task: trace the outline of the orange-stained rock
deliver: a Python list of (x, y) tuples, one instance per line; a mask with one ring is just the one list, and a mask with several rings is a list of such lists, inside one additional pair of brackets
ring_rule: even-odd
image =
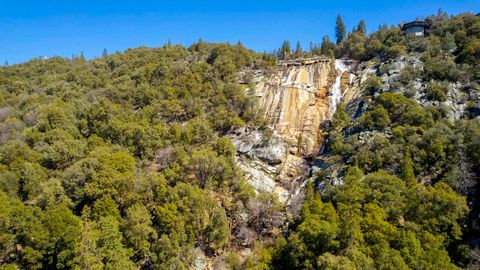
[(323, 62), (310, 65), (285, 67), (280, 68), (257, 85), (256, 89), (256, 93), (260, 98), (260, 105), (271, 124), (288, 144), (297, 155), (306, 156), (313, 156), (317, 154), (324, 138), (320, 126), (321, 123), (330, 117), (329, 112), (329, 102), (327, 98), (328, 89), (335, 77), (335, 70), (333, 62)]

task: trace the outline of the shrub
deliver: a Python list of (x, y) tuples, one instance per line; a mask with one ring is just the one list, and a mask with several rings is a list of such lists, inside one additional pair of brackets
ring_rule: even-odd
[(426, 92), (426, 97), (430, 100), (438, 101), (442, 102), (447, 100), (447, 94), (446, 96), (447, 90), (447, 88), (443, 85), (439, 83), (434, 82), (427, 85)]

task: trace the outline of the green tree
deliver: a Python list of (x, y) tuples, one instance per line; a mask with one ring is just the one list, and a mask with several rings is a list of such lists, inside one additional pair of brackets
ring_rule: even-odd
[(290, 54), (291, 52), (291, 46), (289, 41), (287, 40), (285, 40), (282, 45), (280, 49), (280, 52), (282, 56), (285, 56)]
[(87, 214), (85, 214), (82, 229), (82, 235), (81, 240), (77, 245), (76, 252), (77, 250), (76, 265), (76, 269), (134, 269), (134, 263), (130, 259), (133, 252), (122, 244), (123, 238), (119, 230), (120, 225), (115, 217), (109, 216), (101, 217), (98, 222), (88, 220)]
[(450, 32), (446, 32), (444, 37), (442, 39), (442, 49), (447, 52), (453, 52), (457, 47), (454, 36)]
[(341, 16), (342, 15), (338, 15), (336, 19), (335, 33), (336, 39), (336, 43), (339, 44), (345, 39), (347, 33), (346, 32), (346, 27)]
[(368, 94), (372, 95), (383, 87), (383, 83), (381, 81), (379, 77), (374, 74), (369, 74), (367, 80), (366, 79), (362, 86)]
[(351, 33), (350, 33), (347, 38), (343, 41), (341, 50), (342, 54), (351, 58), (360, 60), (365, 58), (365, 44), (366, 40), (364, 36), (360, 32), (356, 31)]
[(123, 237), (119, 230), (120, 225), (114, 217), (108, 216), (101, 218), (97, 225), (100, 232), (100, 237), (98, 243), (104, 265), (104, 269), (134, 269), (134, 265), (130, 258), (132, 254), (131, 250), (126, 248), (122, 243)]
[(302, 49), (300, 41), (297, 41), (294, 54), (298, 57), (300, 57), (302, 55), (303, 51), (303, 49)]
[(446, 96), (447, 89), (444, 85), (434, 82), (436, 83), (431, 83), (427, 85), (426, 91), (426, 95), (428, 99), (439, 101), (446, 101), (447, 99), (447, 94)]
[(362, 21), (361, 19), (357, 26), (356, 31), (362, 34), (362, 35), (366, 35), (367, 33), (367, 27), (365, 22), (362, 18)]
[(102, 52), (102, 57), (104, 58), (108, 56), (108, 52), (106, 48), (104, 48)]
[(328, 36), (324, 36), (322, 37), (321, 50), (321, 55), (330, 57), (334, 57), (334, 45), (330, 40)]
[(96, 228), (95, 223), (88, 220), (88, 215), (85, 211), (82, 217), (81, 230), (81, 235), (80, 240), (76, 243), (75, 250), (76, 257), (75, 258), (75, 264), (74, 269), (79, 269), (98, 270), (103, 269), (103, 264), (98, 245), (98, 243), (100, 236), (100, 231)]
[(404, 181), (405, 181), (407, 186), (411, 188), (415, 186), (417, 182), (414, 172), (413, 163), (410, 152), (407, 147), (407, 150), (405, 151), (404, 158), (401, 165), (401, 176)]
[(127, 215), (123, 227), (124, 227), (125, 235), (127, 242), (133, 249), (138, 256), (143, 260), (149, 260), (151, 247), (151, 242), (155, 242), (157, 238), (157, 234), (152, 226), (152, 222), (150, 213), (146, 207), (140, 204), (135, 204), (130, 207), (126, 210)]

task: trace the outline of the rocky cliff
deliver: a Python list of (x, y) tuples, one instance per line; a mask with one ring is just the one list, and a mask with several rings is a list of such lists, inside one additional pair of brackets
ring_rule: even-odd
[[(288, 144), (289, 152), (298, 156), (308, 157), (315, 156), (318, 152), (323, 141), (324, 137), (319, 127), (325, 120), (330, 119), (335, 111), (336, 106), (352, 83), (355, 76), (351, 72), (352, 61), (340, 60), (328, 60), (308, 65), (280, 67), (274, 72), (266, 76), (261, 82), (256, 85), (255, 94), (260, 97), (260, 107), (272, 126)], [(347, 81), (341, 79), (347, 77)]]
[(354, 91), (358, 89), (355, 71), (357, 63), (347, 60), (334, 60), (327, 59), (313, 63), (286, 66), (282, 64), (269, 73), (257, 75), (254, 93), (259, 99), (259, 113), (263, 114), (269, 123), (272, 133), (271, 138), (266, 139), (263, 133), (257, 130), (240, 129), (230, 135), (239, 153), (239, 165), (245, 173), (247, 179), (257, 190), (277, 193), (282, 201), (287, 202), (300, 186), (304, 179), (310, 172), (310, 167), (307, 160), (318, 155), (324, 139), (321, 124), (331, 119), (339, 102), (343, 99), (350, 99), (355, 96)]

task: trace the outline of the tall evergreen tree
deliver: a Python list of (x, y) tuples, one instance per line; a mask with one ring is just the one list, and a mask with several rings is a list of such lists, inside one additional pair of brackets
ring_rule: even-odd
[(279, 52), (281, 57), (285, 57), (287, 55), (291, 53), (291, 46), (289, 41), (287, 40), (285, 40), (282, 45)]
[(358, 24), (357, 29), (356, 27), (356, 31), (364, 35), (366, 35), (367, 31), (367, 29), (365, 21), (362, 18)]
[(330, 40), (328, 36), (324, 36), (322, 39), (321, 48), (321, 54), (327, 56), (331, 56), (331, 55), (333, 52), (333, 44)]
[(346, 27), (341, 16), (342, 15), (338, 15), (336, 21), (335, 31), (336, 39), (337, 44), (341, 43), (345, 38), (347, 33), (346, 32)]
[(320, 46), (318, 44), (311, 42), (310, 45), (310, 53), (313, 55), (320, 55), (322, 54)]
[(82, 60), (80, 61), (85, 61), (86, 60), (84, 54), (84, 53), (82, 50), (78, 59)]
[(282, 45), (281, 50), (282, 53), (287, 53), (285, 54), (291, 53), (291, 46), (289, 41), (287, 40), (286, 39)]
[(104, 58), (108, 56), (108, 53), (106, 48), (104, 48), (102, 53), (102, 57), (104, 57)]
[(9, 66), (9, 64), (7, 60), (5, 60), (4, 65), (5, 66)]
[(448, 52), (453, 52), (457, 47), (454, 36), (449, 32), (446, 32), (444, 37), (442, 40), (442, 49)]
[(401, 165), (401, 176), (404, 181), (405, 181), (407, 186), (411, 187), (415, 186), (416, 182), (416, 178), (414, 172), (413, 166), (413, 162), (411, 156), (410, 151), (407, 149), (404, 155), (404, 158)]
[(297, 41), (295, 50), (295, 54), (297, 57), (301, 55), (303, 53), (303, 49), (302, 49), (300, 41)]

